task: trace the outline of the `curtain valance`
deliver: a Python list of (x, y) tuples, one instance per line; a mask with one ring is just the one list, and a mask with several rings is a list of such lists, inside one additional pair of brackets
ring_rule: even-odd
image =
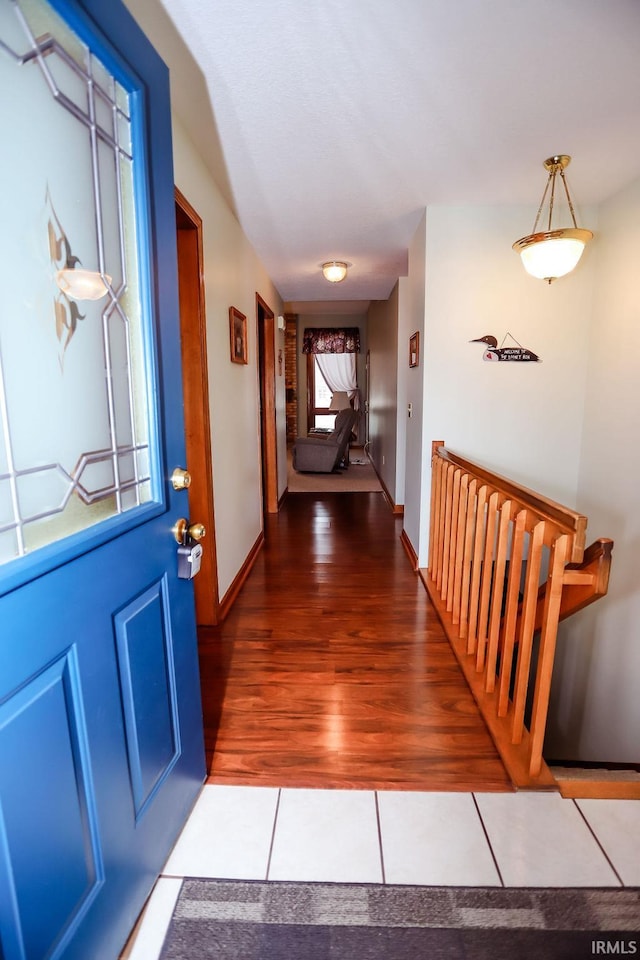
[(302, 353), (307, 354), (329, 354), (360, 353), (360, 337), (359, 328), (355, 328), (305, 328), (303, 336), (303, 342)]

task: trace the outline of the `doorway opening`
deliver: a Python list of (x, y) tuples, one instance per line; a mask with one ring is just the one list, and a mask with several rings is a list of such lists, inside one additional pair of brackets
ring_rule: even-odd
[(275, 336), (274, 313), (260, 295), (256, 293), (256, 308), (260, 405), (260, 422), (263, 512), (269, 514), (278, 512), (277, 457), (275, 360)]

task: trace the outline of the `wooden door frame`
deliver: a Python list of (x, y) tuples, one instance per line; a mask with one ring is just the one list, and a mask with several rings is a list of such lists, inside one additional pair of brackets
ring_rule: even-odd
[(278, 497), (277, 456), (275, 344), (275, 316), (273, 311), (256, 291), (256, 317), (257, 333), (256, 340), (259, 352), (258, 367), (260, 398), (260, 431), (262, 451), (262, 477), (264, 510), (268, 513), (277, 513), (279, 508)]
[(175, 190), (176, 224), (183, 387), (187, 467), (193, 480), (188, 493), (189, 517), (192, 521), (203, 523), (207, 531), (203, 546), (201, 569), (194, 581), (197, 626), (216, 625), (220, 618), (217, 567), (208, 377), (204, 276), (203, 231), (202, 219), (176, 186)]

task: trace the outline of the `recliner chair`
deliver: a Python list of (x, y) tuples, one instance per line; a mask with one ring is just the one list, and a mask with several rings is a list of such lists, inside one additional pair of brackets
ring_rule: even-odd
[(299, 437), (293, 447), (293, 467), (298, 472), (316, 472), (329, 473), (334, 471), (339, 465), (347, 453), (351, 432), (357, 417), (357, 412), (350, 408), (340, 410), (337, 414), (333, 431), (327, 434), (309, 437)]

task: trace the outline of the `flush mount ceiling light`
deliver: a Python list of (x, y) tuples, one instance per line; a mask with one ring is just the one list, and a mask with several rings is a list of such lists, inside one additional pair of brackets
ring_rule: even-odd
[(345, 279), (347, 274), (347, 270), (350, 265), (346, 262), (333, 260), (333, 261), (324, 262), (322, 265), (322, 271), (326, 280), (332, 283), (338, 283)]
[[(575, 214), (564, 172), (571, 159), (569, 155), (556, 155), (544, 161), (545, 168), (548, 172), (548, 178), (531, 234), (513, 243), (513, 249), (520, 253), (525, 270), (531, 275), (549, 282), (567, 274), (574, 269), (583, 253), (585, 245), (594, 236), (591, 231), (577, 227)], [(559, 174), (562, 182), (573, 226), (553, 229), (552, 222), (555, 201), (556, 179)], [(538, 225), (548, 196), (548, 209), (547, 230), (538, 232)]]

